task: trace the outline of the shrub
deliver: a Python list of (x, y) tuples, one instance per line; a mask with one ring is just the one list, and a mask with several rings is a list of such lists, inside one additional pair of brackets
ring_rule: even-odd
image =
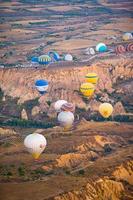
[(82, 175), (86, 174), (85, 173), (85, 172), (82, 168), (80, 171), (79, 169), (79, 174)]

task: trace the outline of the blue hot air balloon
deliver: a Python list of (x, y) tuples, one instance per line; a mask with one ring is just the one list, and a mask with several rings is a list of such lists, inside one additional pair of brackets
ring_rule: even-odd
[(48, 81), (46, 80), (38, 79), (40, 80), (36, 80), (35, 85), (35, 86), (39, 93), (43, 95), (44, 94), (45, 94), (48, 88)]
[(50, 57), (54, 59), (54, 61), (59, 61), (60, 59), (60, 57), (58, 53), (54, 51), (50, 51), (48, 54)]
[(38, 61), (40, 65), (48, 65), (51, 61), (51, 57), (48, 55), (42, 55), (38, 57)]
[(38, 57), (32, 57), (31, 60), (32, 63), (38, 63)]

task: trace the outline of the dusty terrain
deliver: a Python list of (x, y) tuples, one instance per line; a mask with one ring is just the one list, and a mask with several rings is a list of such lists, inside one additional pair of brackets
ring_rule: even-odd
[(79, 1), (73, 0), (72, 2), (68, 1), (59, 1), (55, 3), (55, 1), (26, 1), (21, 1), (9, 2), (1, 1), (0, 6), (0, 30), (1, 28), (0, 37), (0, 55), (1, 53), (0, 62), (1, 65), (7, 67), (11, 67), (29, 64), (30, 58), (33, 56), (37, 56), (46, 53), (50, 50), (57, 50), (61, 55), (68, 52), (73, 54), (74, 58), (79, 61), (85, 59), (84, 50), (85, 48), (94, 46), (100, 42), (104, 42), (109, 45), (114, 43), (123, 41), (121, 37), (124, 32), (129, 32), (133, 30), (133, 26), (132, 11), (133, 3), (131, 0), (123, 1), (88, 1), (89, 0)]
[[(90, 62), (86, 61), (89, 57), (85, 53), (85, 48), (94, 46), (99, 42), (104, 42), (112, 48), (120, 43), (127, 44), (122, 42), (122, 34), (127, 31), (132, 32), (133, 28), (132, 10), (133, 2), (129, 0), (125, 1), (121, 0), (117, 1), (90, 1), (86, 0), (82, 1), (73, 0), (57, 1), (31, 1), (22, 0), (18, 1), (0, 1), (0, 66), (6, 67), (0, 69), (0, 178), (0, 196), (2, 200), (45, 200), (133, 200), (133, 195), (132, 191), (133, 179), (133, 86), (133, 56), (132, 52), (119, 55), (105, 53), (99, 55)], [(30, 65), (30, 58), (33, 56), (38, 56), (51, 50), (58, 50), (61, 55), (68, 52), (72, 53), (76, 62), (68, 63), (62, 62), (55, 65), (51, 64), (47, 70), (43, 69), (28, 68)], [(64, 99), (75, 104), (76, 108), (74, 125), (70, 131), (63, 131), (57, 122), (57, 115), (52, 104), (59, 99)], [(46, 137), (48, 144), (46, 149), (38, 161), (34, 161), (30, 154), (25, 149), (23, 143), (25, 136), (34, 132), (42, 133)], [(84, 81), (84, 77), (89, 72), (94, 72), (98, 74), (99, 78), (95, 92), (91, 99), (87, 99), (82, 96), (79, 90), (80, 86)], [(98, 108), (101, 102), (108, 102), (112, 104), (114, 108), (113, 115), (105, 122), (98, 112)], [(48, 93), (44, 96), (40, 96), (34, 87), (35, 79), (48, 79), (49, 85)], [(24, 64), (27, 68), (20, 68)]]
[[(61, 128), (57, 127), (53, 129), (41, 130), (40, 131), (47, 139), (48, 145), (45, 151), (39, 161), (34, 161), (24, 148), (22, 144), (23, 139), (27, 133), (35, 131), (30, 129), (26, 130), (16, 129), (4, 130), (5, 132), (1, 138), (1, 163), (0, 167), (1, 173), (1, 184), (0, 184), (2, 199), (13, 200), (23, 199), (27, 200), (32, 197), (33, 200), (42, 199), (80, 199), (110, 199), (108, 198), (117, 199), (132, 199), (132, 194), (131, 187), (133, 178), (132, 169), (132, 155), (133, 151), (132, 144), (132, 130), (133, 126), (131, 124), (111, 122), (98, 123), (94, 122), (81, 121), (74, 131), (63, 132)], [(1, 128), (0, 132), (3, 132)]]

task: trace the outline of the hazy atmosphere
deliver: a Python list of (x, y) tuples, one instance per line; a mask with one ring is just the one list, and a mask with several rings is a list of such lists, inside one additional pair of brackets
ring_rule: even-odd
[(24, 0), (1, 0), (0, 3), (0, 158), (0, 195), (2, 200), (120, 200), (133, 200), (132, 188), (133, 182), (133, 0), (127, 0)]

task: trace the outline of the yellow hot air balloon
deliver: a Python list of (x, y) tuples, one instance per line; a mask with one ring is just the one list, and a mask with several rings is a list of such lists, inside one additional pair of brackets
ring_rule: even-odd
[(87, 74), (86, 74), (85, 78), (86, 82), (94, 84), (96, 84), (98, 80), (98, 75), (95, 73), (89, 73)]
[(102, 103), (99, 107), (99, 111), (101, 115), (105, 118), (106, 118), (110, 117), (113, 111), (113, 106), (109, 103)]
[(133, 38), (132, 33), (125, 33), (123, 36), (123, 40), (126, 41), (127, 41)]
[(91, 83), (83, 83), (80, 88), (81, 93), (85, 96), (87, 97), (91, 97), (93, 95), (95, 88), (95, 86)]

